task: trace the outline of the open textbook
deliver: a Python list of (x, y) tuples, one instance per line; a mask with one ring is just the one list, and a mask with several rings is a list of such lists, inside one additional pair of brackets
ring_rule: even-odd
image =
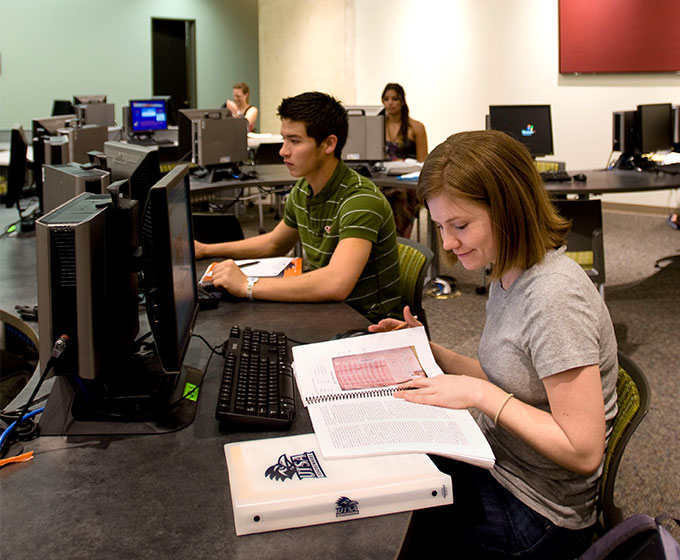
[(433, 453), (487, 468), (493, 468), (495, 457), (485, 437), (468, 411), (412, 403), (392, 396), (398, 385), (417, 376), (443, 375), (432, 354), (424, 328), (414, 328), (298, 346), (292, 348), (296, 380), (303, 403), (307, 408), (323, 454), (327, 458), (336, 458), (412, 452)]

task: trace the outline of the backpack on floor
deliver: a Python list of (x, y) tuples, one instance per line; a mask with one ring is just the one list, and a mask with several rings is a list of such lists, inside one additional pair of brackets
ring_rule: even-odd
[(590, 546), (579, 560), (680, 560), (680, 545), (660, 522), (671, 519), (680, 525), (680, 521), (664, 515), (654, 518), (644, 514), (636, 514), (626, 519), (612, 528)]

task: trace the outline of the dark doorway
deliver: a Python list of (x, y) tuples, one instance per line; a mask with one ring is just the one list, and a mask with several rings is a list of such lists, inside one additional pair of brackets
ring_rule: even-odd
[(163, 19), (152, 18), (152, 88), (154, 96), (171, 96), (171, 103), (168, 116), (169, 124), (177, 124), (176, 114), (179, 109), (196, 107), (196, 75), (195, 52), (195, 22), (191, 20)]

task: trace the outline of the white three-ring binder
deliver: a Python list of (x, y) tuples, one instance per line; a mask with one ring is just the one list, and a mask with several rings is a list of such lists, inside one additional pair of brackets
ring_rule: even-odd
[(450, 476), (439, 471), (426, 454), (385, 455), (346, 459), (325, 460), (321, 454), (314, 434), (302, 435), (225, 444), (225, 450), (236, 532), (239, 535), (361, 518), (453, 503)]

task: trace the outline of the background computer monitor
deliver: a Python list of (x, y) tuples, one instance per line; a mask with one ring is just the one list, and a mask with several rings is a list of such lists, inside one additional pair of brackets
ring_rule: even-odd
[(20, 213), (19, 202), (22, 197), (24, 187), (26, 183), (27, 159), (27, 152), (28, 146), (22, 126), (17, 125), (11, 129), (9, 167), (7, 181), (7, 191), (5, 197), (5, 204), (7, 208), (11, 208), (16, 205)]
[(73, 105), (70, 101), (66, 100), (54, 100), (52, 108), (52, 116), (57, 116), (70, 114), (74, 114), (74, 109)]
[(160, 178), (161, 174), (160, 169), (158, 146), (143, 146), (115, 141), (104, 142), (104, 151), (107, 166), (111, 172), (111, 181), (113, 182), (125, 179), (129, 180), (129, 198), (139, 201), (140, 210), (144, 207), (150, 189)]
[(665, 150), (670, 150), (673, 146), (673, 109), (671, 103), (661, 103), (659, 104), (652, 104), (638, 105), (635, 116), (635, 131), (634, 135), (636, 152), (642, 154)]
[(150, 189), (144, 213), (141, 235), (143, 282), (147, 314), (157, 351), (163, 370), (167, 373), (179, 373), (191, 338), (192, 329), (198, 309), (197, 280), (195, 266), (188, 169), (187, 165), (178, 165)]
[(215, 108), (211, 109), (180, 109), (177, 114), (178, 138), (178, 152), (180, 161), (190, 161), (192, 153), (192, 131), (191, 122), (198, 119), (207, 118), (225, 119), (231, 117), (230, 111), (225, 108)]
[(32, 119), (32, 139), (41, 136), (50, 136), (57, 135), (59, 130), (67, 127), (69, 122), (77, 119), (76, 114), (66, 114), (62, 115), (38, 118)]
[(553, 143), (550, 105), (497, 105), (489, 107), (489, 129), (505, 132), (522, 143), (527, 147), (534, 158), (553, 154)]
[(158, 130), (166, 130), (168, 125), (167, 118), (166, 103), (164, 99), (149, 99), (145, 100), (130, 100), (129, 104), (130, 108), (130, 115), (132, 130), (132, 134), (148, 134)]
[(92, 94), (88, 95), (73, 95), (73, 105), (80, 104), (104, 103), (108, 100), (106, 94)]

